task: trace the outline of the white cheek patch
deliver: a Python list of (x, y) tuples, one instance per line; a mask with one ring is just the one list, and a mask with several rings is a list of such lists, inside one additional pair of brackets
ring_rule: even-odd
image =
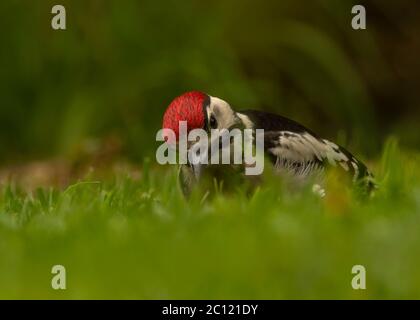
[(211, 115), (214, 114), (218, 122), (217, 129), (229, 129), (235, 124), (236, 120), (235, 113), (228, 103), (220, 98), (214, 97), (210, 97), (210, 104), (207, 110), (208, 119), (210, 119)]

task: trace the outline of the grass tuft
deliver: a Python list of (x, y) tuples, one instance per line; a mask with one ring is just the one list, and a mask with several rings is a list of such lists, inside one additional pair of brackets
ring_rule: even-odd
[[(140, 179), (135, 180), (127, 176), (119, 176), (105, 181), (87, 180), (72, 185), (63, 191), (42, 188), (28, 194), (11, 183), (0, 190), (0, 298), (75, 298), (214, 299), (351, 298), (420, 298), (419, 248), (420, 198), (419, 156), (399, 149), (396, 138), (389, 138), (381, 159), (374, 169), (379, 183), (377, 195), (368, 201), (360, 201), (333, 176), (328, 183), (327, 198), (321, 199), (308, 190), (290, 191), (275, 179), (269, 180), (250, 195), (240, 190), (226, 195), (222, 191), (202, 202), (202, 197), (194, 196), (187, 203), (178, 189), (176, 168), (153, 167), (149, 159), (145, 161)], [(57, 264), (65, 265), (67, 273), (67, 290), (57, 292), (51, 288), (51, 267)], [(351, 286), (351, 268), (357, 264), (365, 265), (367, 273), (367, 290), (353, 290)]]

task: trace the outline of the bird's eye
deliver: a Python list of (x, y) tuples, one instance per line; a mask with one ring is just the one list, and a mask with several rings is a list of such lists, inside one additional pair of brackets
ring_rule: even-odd
[(217, 121), (215, 117), (213, 116), (215, 115), (211, 115), (210, 120), (210, 126), (212, 129), (216, 129), (217, 127)]

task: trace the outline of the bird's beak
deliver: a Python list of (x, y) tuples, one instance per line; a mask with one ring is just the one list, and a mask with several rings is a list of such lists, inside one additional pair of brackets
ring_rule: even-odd
[(202, 171), (206, 164), (211, 164), (212, 157), (216, 156), (220, 157), (221, 147), (225, 145), (229, 145), (229, 134), (225, 134), (224, 135), (222, 131), (215, 135), (213, 134), (208, 140), (204, 141), (199, 141), (192, 145), (188, 150), (189, 156), (188, 154), (189, 163), (192, 169), (197, 180), (201, 177)]
[(197, 181), (198, 180), (199, 180), (201, 176), (201, 171), (202, 167), (201, 164), (191, 164), (191, 167), (193, 171), (194, 175)]
[(208, 149), (206, 148), (202, 148), (202, 146), (203, 142), (199, 141), (192, 145), (188, 150), (188, 162), (190, 166), (194, 173), (196, 180), (199, 180), (201, 176), (202, 169), (203, 163), (207, 163), (205, 161), (208, 155)]

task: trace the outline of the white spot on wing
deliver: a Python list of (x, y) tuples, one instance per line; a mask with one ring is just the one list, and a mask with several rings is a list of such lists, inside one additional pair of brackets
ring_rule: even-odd
[(352, 162), (351, 160), (351, 163), (353, 167), (354, 171), (353, 182), (355, 182), (356, 181), (359, 174), (359, 169), (357, 163), (353, 160), (355, 160), (354, 157)]
[(335, 166), (338, 161), (346, 171), (349, 169), (347, 163), (349, 159), (344, 153), (342, 153), (337, 145), (327, 140), (320, 140), (306, 132), (301, 134), (286, 131), (279, 133), (279, 145), (270, 149), (270, 152), (279, 157), (290, 159), (292, 161), (304, 162), (311, 161), (316, 159), (320, 161), (327, 159), (330, 164)]
[(349, 171), (349, 167), (347, 163), (348, 162), (341, 161), (339, 162), (341, 166), (342, 166), (345, 171)]
[(339, 150), (339, 147), (334, 143), (330, 141), (323, 139), (323, 142), (326, 144), (325, 155), (331, 165), (335, 166), (337, 162), (342, 162), (342, 161), (346, 162), (349, 160), (347, 156)]
[(276, 156), (290, 160), (290, 161), (303, 162), (311, 161), (316, 159), (320, 161), (324, 158), (325, 148), (324, 143), (320, 141), (308, 133), (304, 133), (302, 134), (285, 131), (279, 134), (279, 145), (268, 150)]

